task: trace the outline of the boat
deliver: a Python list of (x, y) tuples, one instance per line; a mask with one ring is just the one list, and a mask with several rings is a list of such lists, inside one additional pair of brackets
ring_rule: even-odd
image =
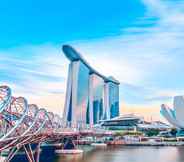
[(79, 149), (77, 149), (75, 144), (71, 139), (67, 139), (67, 140), (64, 145), (64, 147), (60, 149), (56, 149), (55, 152), (57, 154), (66, 154), (64, 155), (69, 154), (82, 154), (83, 152), (83, 150)]
[(98, 147), (106, 147), (108, 145), (105, 143), (100, 143), (96, 142), (98, 143), (92, 143), (91, 146)]
[(83, 150), (79, 149), (62, 149), (58, 150), (55, 150), (55, 153), (58, 154), (82, 154), (83, 152)]

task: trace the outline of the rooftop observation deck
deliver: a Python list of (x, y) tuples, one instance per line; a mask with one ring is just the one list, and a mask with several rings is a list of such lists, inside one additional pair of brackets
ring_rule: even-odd
[(77, 52), (74, 48), (69, 45), (63, 45), (63, 47), (62, 48), (65, 55), (70, 61), (79, 61), (79, 60), (90, 70), (90, 74), (95, 74), (102, 78), (104, 78), (102, 79), (106, 82), (111, 82), (115, 84), (118, 84), (119, 86), (120, 82), (115, 79), (111, 76), (112, 77), (107, 77), (103, 75), (97, 71), (92, 67), (90, 65), (82, 56), (79, 52)]

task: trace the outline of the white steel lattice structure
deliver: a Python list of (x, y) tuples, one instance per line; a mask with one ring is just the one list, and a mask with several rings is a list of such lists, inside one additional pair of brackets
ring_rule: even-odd
[[(16, 152), (23, 146), (26, 152), (30, 152), (31, 150), (30, 144), (33, 143), (39, 143), (48, 139), (52, 135), (58, 131), (58, 129), (62, 128), (62, 122), (61, 118), (57, 115), (50, 112), (48, 112), (44, 109), (43, 108), (39, 109), (35, 104), (28, 104), (27, 100), (23, 97), (13, 97), (11, 93), (11, 89), (7, 86), (0, 86), (0, 151), (2, 151), (6, 149), (12, 149), (12, 154), (10, 151), (10, 156), (8, 156), (8, 160), (12, 160), (11, 159)], [(30, 162), (34, 161), (31, 156), (28, 154), (29, 159), (33, 160)], [(29, 147), (25, 147), (28, 143)]]

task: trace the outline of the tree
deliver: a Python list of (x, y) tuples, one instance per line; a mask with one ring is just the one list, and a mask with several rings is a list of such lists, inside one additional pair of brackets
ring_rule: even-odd
[(146, 133), (146, 135), (150, 137), (153, 136), (157, 136), (159, 134), (159, 130), (157, 129), (149, 129)]
[(177, 129), (176, 128), (172, 128), (170, 132), (172, 136), (176, 136), (177, 133)]

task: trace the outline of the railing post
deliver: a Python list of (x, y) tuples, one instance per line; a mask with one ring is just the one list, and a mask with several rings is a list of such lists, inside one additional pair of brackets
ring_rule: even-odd
[(35, 156), (36, 162), (39, 162), (40, 156), (40, 143), (38, 143), (35, 153)]
[(29, 162), (35, 162), (34, 157), (30, 144), (28, 144), (28, 148), (26, 148), (25, 144), (23, 147), (25, 151)]

